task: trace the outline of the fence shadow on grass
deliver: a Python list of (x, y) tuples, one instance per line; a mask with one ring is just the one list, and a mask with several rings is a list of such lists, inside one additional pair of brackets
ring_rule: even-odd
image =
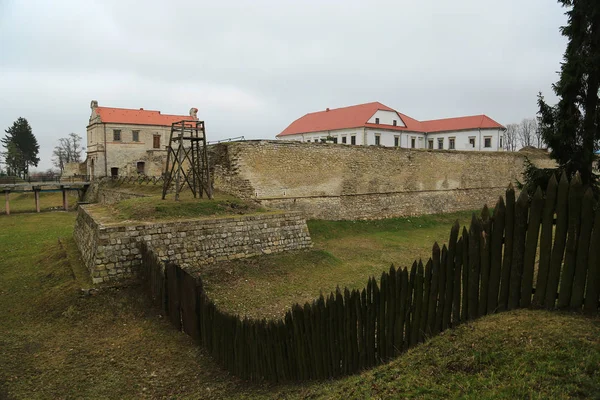
[[(461, 230), (457, 221), (451, 229), (448, 246), (433, 245), (432, 256), (425, 264), (415, 261), (410, 269), (397, 269), (393, 266), (377, 280), (371, 277), (363, 290), (339, 290), (302, 306), (295, 304), (282, 320), (243, 319), (219, 309), (204, 291), (202, 280), (191, 275), (173, 263), (164, 264), (146, 245), (142, 245), (144, 279), (150, 296), (164, 311), (174, 326), (190, 335), (212, 355), (216, 361), (233, 374), (247, 380), (275, 382), (313, 380), (341, 377), (384, 363), (426, 339), (447, 329), (488, 314), (525, 307), (580, 310), (589, 313), (598, 313), (600, 285), (600, 212), (596, 211), (591, 189), (584, 192), (580, 178), (576, 175), (571, 182), (563, 175), (559, 183), (553, 176), (545, 194), (538, 188), (531, 200), (523, 190), (517, 200), (511, 185), (506, 192), (506, 200), (499, 198), (492, 216), (485, 205), (480, 216), (473, 215), (470, 228)], [(537, 253), (540, 260), (535, 274)]]

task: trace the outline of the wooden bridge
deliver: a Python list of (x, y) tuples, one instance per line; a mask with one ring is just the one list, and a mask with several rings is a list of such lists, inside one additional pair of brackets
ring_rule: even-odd
[(89, 181), (85, 180), (80, 181), (68, 180), (62, 181), (58, 180), (52, 181), (39, 181), (7, 183), (0, 183), (0, 192), (4, 192), (5, 196), (5, 206), (6, 214), (10, 215), (10, 193), (24, 193), (33, 192), (34, 195), (36, 211), (40, 213), (40, 200), (39, 198), (40, 192), (62, 192), (63, 207), (64, 211), (68, 209), (68, 198), (67, 193), (70, 191), (77, 191), (80, 199), (89, 185)]

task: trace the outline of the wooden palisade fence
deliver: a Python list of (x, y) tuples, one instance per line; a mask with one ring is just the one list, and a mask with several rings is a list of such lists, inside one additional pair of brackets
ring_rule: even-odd
[(385, 362), (439, 332), (487, 314), (524, 307), (579, 310), (589, 313), (598, 313), (600, 285), (600, 212), (594, 212), (594, 200), (591, 190), (584, 192), (578, 175), (569, 183), (564, 175), (559, 182), (552, 177), (545, 195), (538, 189), (530, 200), (524, 190), (516, 201), (513, 187), (508, 188), (505, 201), (500, 197), (491, 216), (486, 206), (478, 218), (474, 215), (469, 229), (460, 229), (457, 221), (452, 228), (448, 244), (441, 247), (434, 243), (431, 257), (425, 264), (415, 261), (410, 269), (397, 269), (393, 266), (381, 275), (379, 282), (371, 277), (363, 290), (340, 290), (301, 306), (296, 303), (281, 321), (242, 319), (219, 309), (204, 291), (202, 281), (172, 263), (164, 264), (143, 245), (143, 267), (150, 296), (162, 307), (175, 327), (189, 334), (232, 374), (251, 380), (287, 381), (333, 378), (353, 373)]

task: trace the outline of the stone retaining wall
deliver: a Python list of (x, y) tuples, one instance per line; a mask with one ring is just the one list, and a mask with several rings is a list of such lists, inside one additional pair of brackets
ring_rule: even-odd
[(214, 187), (242, 198), (253, 198), (268, 207), (301, 211), (309, 218), (330, 219), (361, 219), (394, 217), (474, 209), (486, 203), (492, 207), (510, 183), (522, 178), (525, 156), (539, 167), (554, 167), (554, 163), (544, 152), (489, 152), (442, 150), (422, 150), (386, 147), (280, 141), (245, 141), (210, 146), (212, 175)]
[(164, 260), (175, 261), (181, 266), (200, 265), (285, 251), (311, 248), (312, 244), (307, 225), (303, 215), (297, 212), (281, 212), (225, 217), (150, 223), (101, 225), (93, 216), (95, 206), (87, 205), (79, 208), (74, 231), (74, 238), (95, 284), (133, 275), (142, 260), (138, 244), (143, 241)]

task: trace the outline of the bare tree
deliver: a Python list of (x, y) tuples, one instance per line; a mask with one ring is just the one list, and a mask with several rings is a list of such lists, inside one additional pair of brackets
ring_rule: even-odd
[(67, 138), (60, 138), (58, 147), (57, 145), (53, 152), (53, 164), (62, 172), (66, 163), (81, 162), (81, 153), (83, 149), (81, 145), (82, 137), (72, 132)]
[(521, 124), (519, 125), (519, 129), (518, 133), (519, 141), (522, 147), (530, 147), (534, 146), (534, 137), (537, 130), (537, 123), (534, 118), (526, 119), (528, 118), (522, 120)]
[(519, 124), (509, 124), (506, 126), (505, 137), (505, 149), (508, 151), (515, 151), (517, 146), (518, 138)]

